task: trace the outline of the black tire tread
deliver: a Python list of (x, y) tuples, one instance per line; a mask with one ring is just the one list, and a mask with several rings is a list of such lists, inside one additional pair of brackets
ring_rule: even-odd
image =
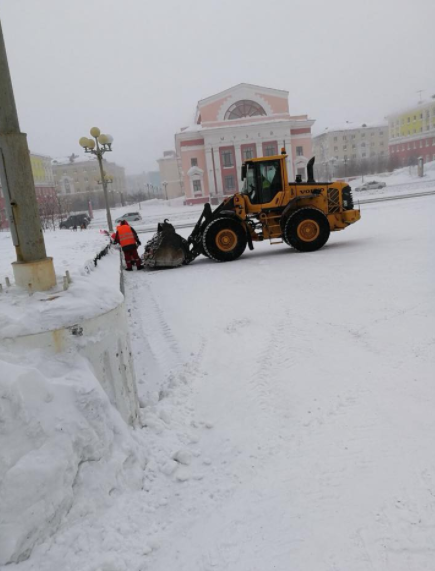
[[(324, 213), (318, 208), (307, 206), (294, 211), (286, 220), (284, 228), (283, 237), (286, 244), (298, 250), (307, 252), (311, 251), (315, 251), (323, 247), (329, 239), (330, 231), (328, 219)], [(295, 216), (300, 216), (305, 210), (306, 215), (314, 211), (319, 220), (320, 221), (324, 220), (324, 225), (323, 230), (321, 227), (321, 233), (323, 233), (323, 237), (319, 240), (320, 244), (312, 249), (310, 243), (306, 243), (308, 247), (302, 249), (293, 243), (290, 234), (290, 226)]]
[(221, 221), (228, 221), (232, 224), (236, 224), (239, 225), (241, 230), (243, 231), (242, 227), (237, 221), (232, 218), (226, 217), (219, 217), (209, 223), (205, 229), (202, 238), (202, 244), (204, 252), (204, 255), (217, 262), (232, 261), (239, 258), (243, 253), (246, 248), (247, 242), (247, 237), (245, 240), (244, 246), (242, 247), (242, 251), (235, 257), (230, 260), (222, 260), (217, 258), (210, 250), (207, 246), (207, 235), (211, 228), (217, 223)]

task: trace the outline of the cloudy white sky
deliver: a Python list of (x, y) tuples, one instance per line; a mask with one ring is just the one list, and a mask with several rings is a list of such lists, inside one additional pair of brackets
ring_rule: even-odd
[(130, 173), (157, 169), (156, 161), (164, 150), (173, 148), (175, 130), (192, 123), (197, 101), (241, 82), (288, 90), (291, 114), (307, 114), (316, 120), (314, 132), (344, 121), (359, 123), (377, 121), (396, 108), (418, 101), (421, 88), (426, 99), (435, 93), (435, 0), (423, 0), (166, 0), (0, 0), (0, 13), (22, 130), (28, 133), (31, 150), (56, 157), (81, 152), (77, 140), (95, 124), (115, 138), (111, 159), (125, 166)]

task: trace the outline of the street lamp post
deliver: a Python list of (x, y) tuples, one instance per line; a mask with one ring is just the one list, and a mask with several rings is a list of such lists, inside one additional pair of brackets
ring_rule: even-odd
[(97, 126), (90, 129), (90, 133), (93, 138), (81, 137), (78, 143), (85, 149), (85, 153), (92, 153), (97, 157), (99, 164), (101, 179), (101, 183), (103, 186), (104, 197), (105, 201), (107, 222), (109, 231), (113, 233), (113, 227), (110, 210), (108, 198), (107, 182), (103, 167), (103, 156), (106, 152), (110, 152), (113, 139), (110, 135), (102, 134)]
[[(103, 192), (104, 190), (104, 183), (105, 183), (106, 186), (113, 183), (113, 178), (111, 175), (107, 175), (103, 170), (104, 176), (104, 182), (100, 179), (96, 179), (98, 180), (96, 181), (98, 185), (103, 185)], [(107, 196), (109, 196), (109, 191), (108, 189)], [(112, 188), (112, 193), (114, 196), (114, 192)], [(109, 201), (109, 208), (110, 206), (110, 199)], [(115, 199), (115, 203), (116, 205), (116, 201)]]
[(162, 184), (164, 188), (165, 196), (165, 200), (168, 201), (167, 188), (168, 182), (164, 181), (163, 180)]
[(41, 226), (26, 134), (20, 132), (18, 117), (2, 30), (0, 23), (0, 75), (1, 79), (0, 90), (0, 174), (5, 202), (13, 243), (15, 247), (17, 260), (12, 264), (15, 282), (20, 287), (29, 288), (33, 291), (44, 291), (50, 289), (56, 285), (56, 278), (52, 258), (46, 256), (45, 244)]

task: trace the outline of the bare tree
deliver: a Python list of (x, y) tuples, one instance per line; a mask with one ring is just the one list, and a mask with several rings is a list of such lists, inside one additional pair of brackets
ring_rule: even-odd
[(56, 198), (52, 195), (40, 197), (38, 201), (39, 212), (41, 224), (43, 230), (55, 230), (57, 225), (58, 213), (58, 204)]

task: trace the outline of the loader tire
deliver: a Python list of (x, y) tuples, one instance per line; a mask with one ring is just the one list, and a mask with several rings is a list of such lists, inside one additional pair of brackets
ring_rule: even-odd
[(223, 262), (232, 261), (240, 257), (246, 249), (247, 241), (246, 231), (241, 224), (232, 218), (224, 217), (220, 217), (210, 222), (205, 229), (202, 240), (205, 255), (216, 261)]
[(309, 207), (295, 211), (287, 220), (284, 229), (284, 239), (287, 244), (302, 252), (309, 252), (317, 250), (323, 247), (329, 239), (330, 229), (328, 220), (321, 210)]

